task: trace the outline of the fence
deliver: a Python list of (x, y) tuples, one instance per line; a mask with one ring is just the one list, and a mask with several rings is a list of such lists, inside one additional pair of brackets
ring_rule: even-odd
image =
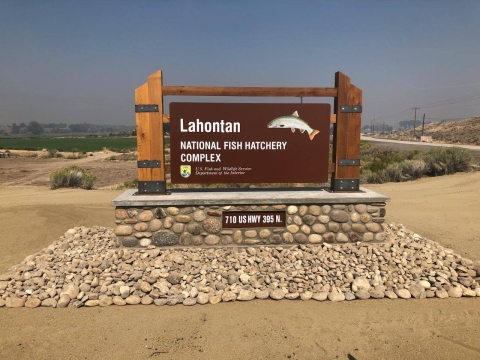
[(169, 169), (165, 163), (163, 124), (170, 121), (169, 114), (164, 114), (163, 107), (163, 96), (210, 96), (285, 97), (334, 97), (334, 106), (330, 121), (333, 126), (333, 146), (332, 161), (329, 165), (329, 170), (332, 174), (331, 179), (331, 191), (336, 192), (359, 191), (360, 151), (361, 117), (362, 105), (362, 91), (351, 83), (349, 77), (340, 72), (335, 73), (335, 87), (211, 87), (189, 86), (164, 86), (161, 69), (148, 77), (148, 81), (135, 90), (135, 104), (138, 159), (138, 181), (140, 194), (166, 194), (166, 183), (165, 176)]

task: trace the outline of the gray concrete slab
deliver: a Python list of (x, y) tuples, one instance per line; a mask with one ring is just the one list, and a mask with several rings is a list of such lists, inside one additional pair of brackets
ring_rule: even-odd
[(391, 200), (386, 196), (361, 187), (361, 192), (355, 193), (332, 193), (326, 189), (314, 190), (298, 190), (268, 191), (257, 189), (236, 190), (222, 191), (200, 191), (193, 189), (186, 191), (175, 190), (169, 195), (136, 195), (137, 190), (133, 189), (129, 189), (112, 201), (113, 206), (139, 207), (144, 206), (174, 206), (189, 205), (193, 206), (210, 205), (229, 205), (270, 204), (351, 204), (360, 203), (383, 202)]

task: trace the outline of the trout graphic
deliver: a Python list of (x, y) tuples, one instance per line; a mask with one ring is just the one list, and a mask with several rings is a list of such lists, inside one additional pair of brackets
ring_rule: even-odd
[(316, 135), (321, 131), (313, 129), (305, 121), (300, 118), (297, 111), (296, 111), (291, 115), (278, 117), (268, 123), (267, 126), (269, 128), (290, 128), (293, 133), (297, 129), (299, 129), (301, 133), (307, 132), (311, 141)]

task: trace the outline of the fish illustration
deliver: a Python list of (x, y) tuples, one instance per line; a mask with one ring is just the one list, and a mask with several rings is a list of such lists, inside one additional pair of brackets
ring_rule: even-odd
[(297, 129), (299, 129), (301, 133), (307, 131), (307, 132), (311, 141), (320, 131), (313, 129), (305, 121), (300, 118), (296, 110), (292, 115), (285, 116), (281, 116), (270, 121), (267, 125), (268, 128), (290, 128), (293, 133)]

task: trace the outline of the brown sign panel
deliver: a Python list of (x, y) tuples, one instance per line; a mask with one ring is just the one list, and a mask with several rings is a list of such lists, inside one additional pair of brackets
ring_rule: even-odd
[(218, 103), (189, 103), (177, 102), (170, 104), (170, 121), (171, 177), (172, 183), (320, 183), (328, 182), (328, 168), (330, 113), (330, 104)]
[(285, 217), (286, 219), (285, 211), (234, 211), (230, 212), (224, 212), (222, 218), (222, 228), (245, 228), (268, 227), (285, 227)]

